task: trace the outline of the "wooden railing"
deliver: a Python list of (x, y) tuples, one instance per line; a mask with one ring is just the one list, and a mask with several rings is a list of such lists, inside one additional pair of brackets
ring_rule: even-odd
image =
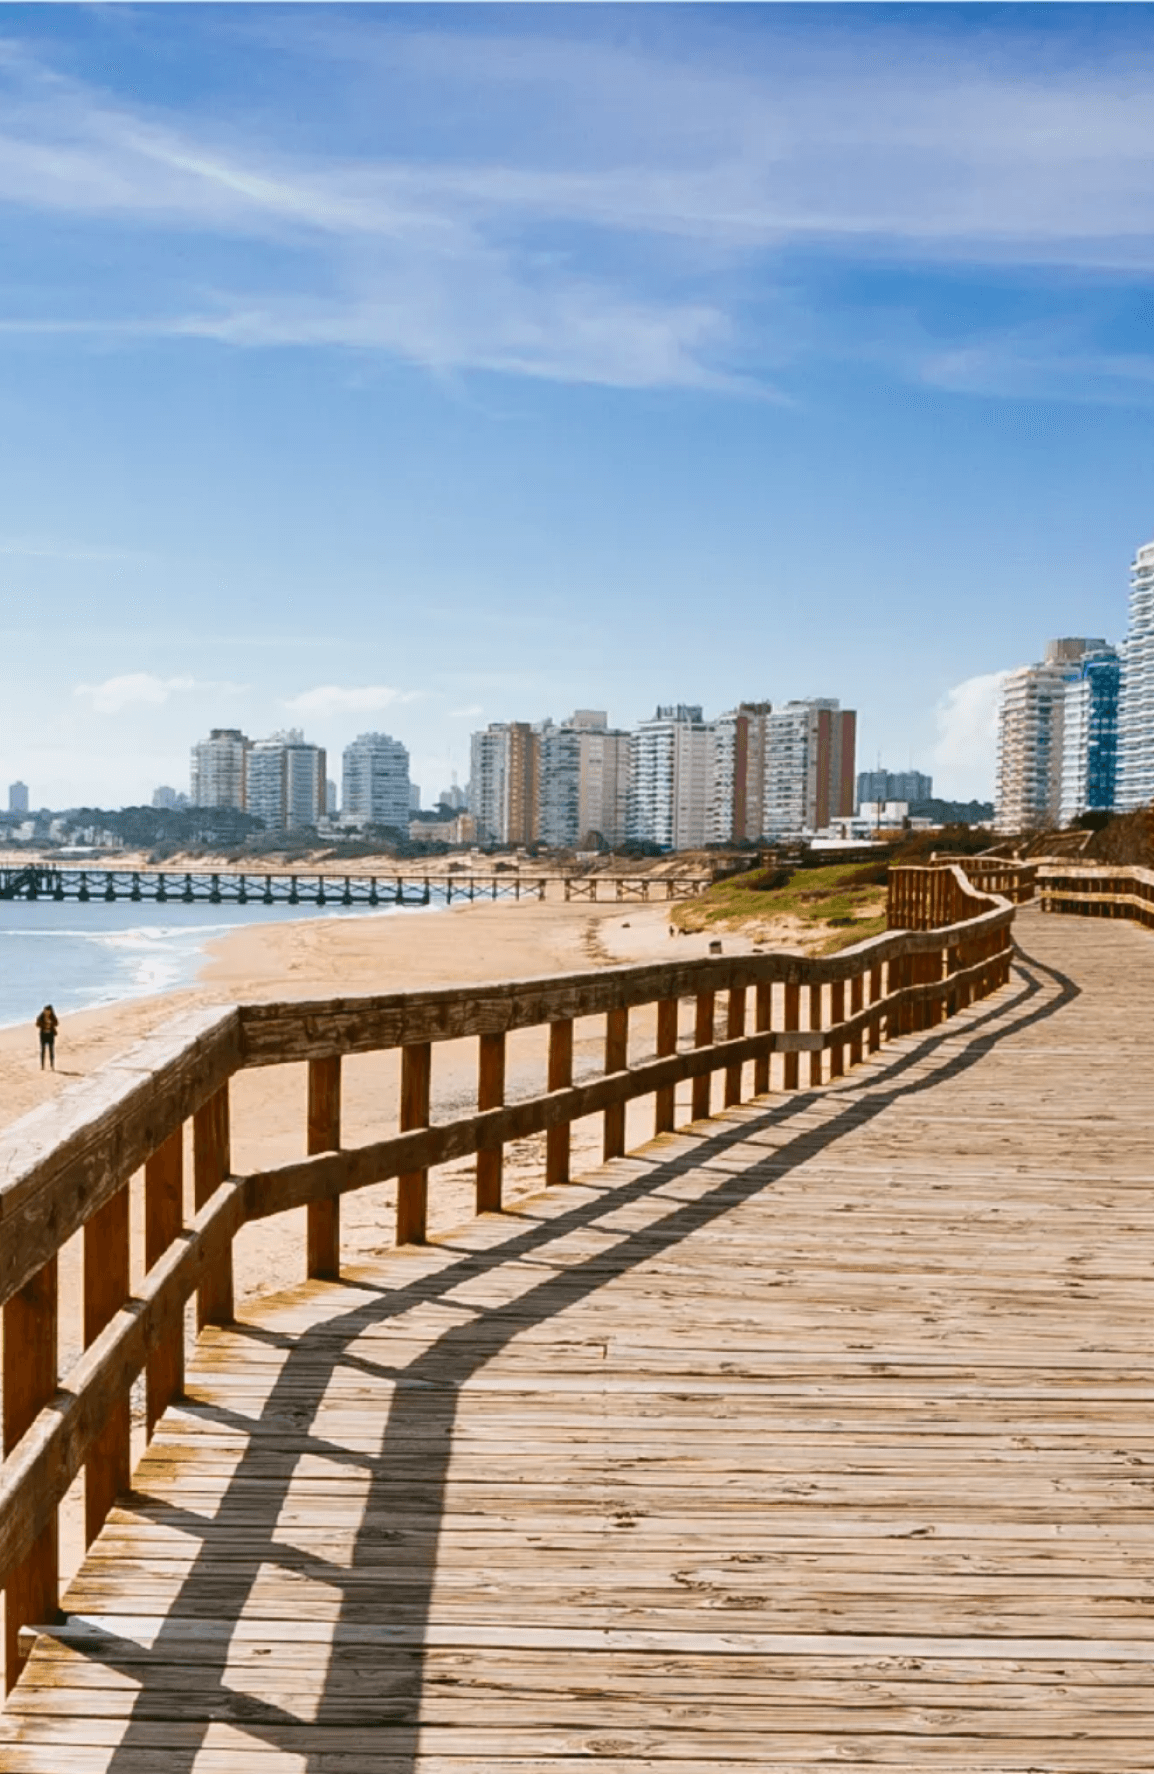
[[(57, 1617), (58, 1509), (73, 1480), (84, 1470), (86, 1537), (91, 1542), (130, 1475), (130, 1387), (146, 1375), (146, 1433), (183, 1388), (184, 1306), (195, 1293), (199, 1328), (233, 1317), (233, 1239), (244, 1223), (307, 1206), (306, 1271), (311, 1277), (336, 1278), (340, 1265), (340, 1196), (396, 1178), (396, 1242), (425, 1240), (429, 1168), (475, 1154), (477, 1211), (500, 1209), (505, 1143), (544, 1132), (546, 1184), (569, 1180), (571, 1123), (601, 1114), (605, 1159), (625, 1153), (627, 1103), (652, 1094), (656, 1134), (674, 1130), (676, 1085), (691, 1080), (694, 1120), (711, 1113), (711, 1076), (723, 1072), (725, 1105), (742, 1102), (749, 1068), (754, 1096), (770, 1090), (772, 1065), (781, 1089), (809, 1087), (840, 1077), (891, 1038), (930, 1027), (1006, 982), (1012, 949), (1012, 906), (972, 891), (958, 871), (919, 871), (931, 885), (895, 884), (893, 904), (917, 911), (918, 929), (899, 929), (824, 959), (769, 954), (699, 960), (391, 996), (244, 1005), (191, 1012), (0, 1137), (0, 1301), (3, 1305), (3, 1465), (0, 1469), (0, 1582), (6, 1586), (6, 1672), (16, 1679), (20, 1628)], [(229, 1081), (240, 1069), (304, 1061), (308, 1066), (307, 1158), (241, 1177), (231, 1170)], [(341, 1145), (341, 1069), (344, 1056), (401, 1049), (399, 1129), (388, 1137), (353, 1149)], [(466, 1036), (480, 1042), (476, 1112), (443, 1125), (429, 1125), (432, 1046)], [(62, 1382), (57, 1378), (58, 1254), (82, 1230), (84, 1247), (84, 1352)], [(547, 1090), (513, 1105), (505, 1097), (505, 1037), (542, 1024), (548, 1027)], [(604, 1017), (604, 1070), (592, 1080), (573, 1082), (574, 1021)], [(143, 1168), (146, 1272), (134, 1296), (129, 1289), (129, 1179)], [(630, 1013), (655, 1006), (655, 1052), (630, 1055)], [(192, 1220), (182, 1221), (184, 1125), (192, 1119)], [(942, 929), (925, 927), (935, 908), (951, 919)], [(724, 997), (724, 1037), (717, 1039), (718, 996)]]
[(1043, 912), (1129, 919), (1154, 926), (1154, 871), (1135, 866), (1080, 867), (1063, 862), (1039, 864), (1037, 875), (1037, 896)]
[(1016, 905), (1034, 899), (1037, 864), (1033, 862), (1018, 862), (1004, 858), (980, 855), (968, 856), (939, 854), (935, 855), (931, 867), (959, 867), (972, 885), (980, 891), (996, 894)]

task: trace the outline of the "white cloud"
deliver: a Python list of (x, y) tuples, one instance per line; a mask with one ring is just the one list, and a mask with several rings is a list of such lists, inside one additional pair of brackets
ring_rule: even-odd
[(94, 711), (105, 714), (114, 714), (133, 706), (160, 706), (167, 702), (172, 694), (189, 691), (199, 688), (195, 679), (185, 676), (162, 678), (154, 674), (141, 672), (111, 677), (96, 685), (77, 685), (74, 694), (90, 699)]
[(75, 687), (74, 695), (88, 700), (94, 711), (103, 714), (117, 714), (130, 707), (162, 707), (173, 695), (194, 692), (209, 692), (215, 694), (235, 694), (247, 689), (244, 685), (225, 682), (202, 681), (186, 675), (164, 678), (152, 673), (138, 672), (111, 677), (98, 684), (80, 684)]
[(993, 790), (999, 698), (1006, 671), (997, 671), (973, 676), (952, 687), (942, 699), (935, 711), (937, 738), (933, 751), (935, 791), (946, 798), (991, 798)]
[(369, 713), (381, 711), (395, 704), (401, 704), (418, 700), (423, 693), (418, 691), (401, 691), (392, 687), (378, 685), (358, 686), (322, 685), (301, 693), (285, 702), (285, 706), (295, 712), (311, 715)]

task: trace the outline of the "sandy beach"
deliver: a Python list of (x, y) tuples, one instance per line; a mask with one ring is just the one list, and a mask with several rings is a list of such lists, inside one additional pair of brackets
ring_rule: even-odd
[[(189, 1006), (229, 1002), (390, 992), (452, 983), (500, 980), (707, 952), (709, 936), (671, 934), (668, 906), (499, 901), (458, 907), (331, 920), (311, 919), (231, 932), (209, 943), (199, 983), (194, 988), (78, 1013), (65, 1019), (57, 1045), (57, 1072), (40, 1071), (33, 1029), (0, 1030), (0, 1125), (6, 1125), (97, 1070)], [(232, 1084), (233, 1167), (237, 1174), (304, 1155), (306, 1068), (293, 1065), (242, 1072)], [(352, 1146), (384, 1137), (396, 1128), (399, 1055), (392, 1052), (346, 1060), (343, 1077), (343, 1142)], [(237, 1243), (238, 1298), (295, 1282), (303, 1273), (303, 1214), (299, 1211), (246, 1230)], [(342, 1205), (342, 1249), (350, 1260), (393, 1243), (394, 1190), (388, 1183), (346, 1198)], [(433, 1119), (465, 1114), (476, 1099), (476, 1041), (438, 1044), (433, 1065)], [(472, 1161), (442, 1168), (430, 1181), (431, 1228), (448, 1228), (473, 1214)], [(545, 1075), (545, 1032), (531, 1029), (509, 1039), (508, 1092), (511, 1101), (540, 1091)], [(509, 1148), (506, 1160), (507, 1200), (540, 1186), (543, 1137)], [(576, 1076), (601, 1068), (602, 1018), (576, 1030)], [(597, 1118), (574, 1128), (575, 1167), (598, 1160), (601, 1132)], [(652, 1103), (630, 1105), (630, 1141), (643, 1141), (652, 1126)], [(635, 1019), (635, 1053), (653, 1049), (652, 1019), (641, 1013)], [(726, 935), (727, 952), (747, 950), (749, 937)], [(140, 1233), (141, 1212), (135, 1202), (134, 1225)]]

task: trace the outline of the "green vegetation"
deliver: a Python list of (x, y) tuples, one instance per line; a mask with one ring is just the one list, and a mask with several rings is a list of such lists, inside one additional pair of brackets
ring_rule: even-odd
[(804, 926), (831, 928), (821, 951), (830, 953), (884, 931), (886, 862), (858, 862), (792, 870), (785, 868), (758, 869), (717, 882), (697, 899), (677, 905), (672, 915), (674, 924), (687, 931), (701, 931), (720, 924), (762, 922), (784, 916), (794, 917)]

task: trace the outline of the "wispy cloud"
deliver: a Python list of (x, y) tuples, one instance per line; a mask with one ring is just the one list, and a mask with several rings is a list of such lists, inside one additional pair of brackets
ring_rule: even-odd
[(423, 691), (402, 691), (392, 687), (379, 685), (357, 686), (320, 685), (319, 686), (301, 693), (287, 700), (284, 706), (296, 713), (318, 716), (337, 714), (363, 714), (380, 712), (394, 705), (410, 703), (420, 699)]
[(0, 557), (20, 559), (42, 559), (65, 563), (143, 564), (155, 558), (143, 552), (112, 547), (39, 538), (0, 538)]
[(461, 719), (479, 716), (484, 712), (482, 704), (471, 704), (448, 711), (449, 718), (456, 719)]
[[(393, 98), (432, 115), (467, 97), (469, 145), (455, 157), (396, 148), (400, 135), (357, 131), (358, 151), (341, 154), (339, 133), (321, 154), (270, 103), (258, 126), (220, 106), (212, 118), (139, 104), (58, 73), (13, 42), (0, 49), (0, 206), (151, 229), (211, 235), (225, 248), (194, 300), (158, 275), (156, 302), (132, 313), (7, 315), (5, 326), (200, 337), (239, 347), (332, 346), (384, 354), (440, 371), (467, 368), (614, 386), (744, 389), (804, 346), (773, 293), (794, 286), (799, 258), (998, 264), (1133, 275), (1154, 269), (1154, 118), (1140, 73), (1120, 55), (1038, 59), (1036, 40), (1007, 31), (977, 43), (899, 26), (825, 28), (805, 43), (788, 28), (711, 36), (703, 54), (691, 31), (622, 46), (592, 32), (484, 33), (310, 22), (279, 45), (307, 56), (335, 116), (350, 82), (386, 116)], [(947, 346), (919, 354), (917, 375), (947, 383), (983, 375), (983, 365)], [(1117, 381), (1144, 380), (1145, 364), (1118, 357)], [(276, 259), (275, 274), (247, 249), (254, 243)], [(752, 345), (751, 303), (762, 313), (761, 337)], [(229, 242), (244, 269), (228, 274)], [(985, 354), (990, 377), (1006, 368)]]
[(245, 689), (243, 685), (202, 681), (183, 675), (165, 678), (152, 673), (140, 672), (110, 677), (97, 684), (80, 684), (75, 687), (74, 695), (89, 701), (94, 711), (103, 714), (116, 714), (133, 707), (161, 707), (175, 695), (193, 692), (235, 693)]

